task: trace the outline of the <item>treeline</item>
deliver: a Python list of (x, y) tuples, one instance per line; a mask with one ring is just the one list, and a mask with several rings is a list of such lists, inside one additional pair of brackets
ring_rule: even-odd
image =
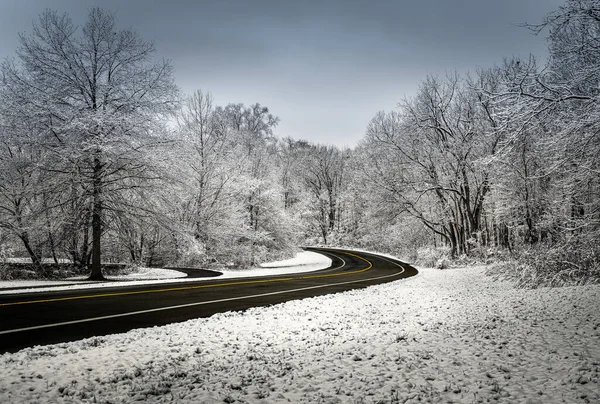
[(345, 187), (343, 174), (348, 152), (289, 139), (280, 140), (273, 134), (279, 119), (258, 103), (248, 106), (242, 104), (214, 105), (211, 95), (200, 91), (186, 97), (175, 86), (170, 63), (154, 60), (154, 46), (140, 38), (134, 31), (116, 29), (114, 14), (94, 8), (80, 31), (66, 15), (45, 11), (29, 35), (22, 35), (16, 59), (3, 62), (0, 92), (0, 254), (4, 257), (27, 255), (41, 275), (48, 275), (48, 259), (56, 264), (65, 259), (82, 268), (92, 268), (91, 278), (102, 278), (101, 262), (128, 262), (138, 265), (197, 265), (243, 267), (270, 259), (291, 256), (303, 242), (330, 242), (329, 235), (339, 229), (339, 196)]
[(448, 248), (451, 255), (483, 256), (507, 250), (519, 259), (513, 270), (517, 277), (537, 278), (522, 281), (549, 284), (600, 279), (600, 110), (600, 3), (596, 0), (570, 0), (560, 9), (546, 17), (541, 24), (529, 27), (533, 32), (548, 32), (549, 59), (541, 68), (533, 57), (506, 59), (502, 65), (478, 71), (465, 77), (450, 75), (444, 78), (430, 77), (424, 80), (415, 96), (403, 102), (398, 111), (378, 114), (371, 122), (361, 149), (372, 163), (366, 166), (365, 173), (382, 192), (377, 196), (391, 209), (386, 211), (390, 219), (407, 215), (417, 220)]
[(600, 79), (600, 1), (571, 0), (530, 30), (549, 32), (549, 60), (540, 67), (534, 57), (506, 59), (503, 64), (464, 76), (426, 77), (415, 95), (390, 112), (379, 112), (368, 125), (365, 138), (352, 150), (274, 136), (278, 120), (261, 104), (216, 106), (208, 92), (182, 96), (175, 87), (169, 62), (152, 60), (154, 48), (130, 30), (116, 30), (113, 15), (95, 8), (80, 33), (68, 18), (50, 11), (43, 14), (30, 35), (22, 37), (16, 60), (3, 63), (0, 96), (0, 255), (26, 252), (43, 272), (42, 258), (68, 258), (78, 266), (91, 266), (95, 277), (101, 276), (99, 260), (128, 261), (143, 265), (215, 265), (246, 266), (263, 260), (290, 255), (300, 244), (338, 244), (385, 250), (417, 260), (457, 257), (485, 258), (494, 255), (511, 255), (521, 261), (518, 270), (548, 280), (599, 279), (600, 247), (600, 128), (598, 108)]

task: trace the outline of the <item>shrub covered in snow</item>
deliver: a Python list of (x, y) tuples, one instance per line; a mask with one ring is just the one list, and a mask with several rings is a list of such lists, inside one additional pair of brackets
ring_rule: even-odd
[(426, 267), (432, 268), (433, 267), (437, 267), (438, 262), (445, 260), (446, 265), (449, 265), (450, 249), (446, 247), (440, 247), (436, 248), (432, 247), (425, 247), (417, 249), (417, 255), (416, 264)]
[(526, 287), (555, 286), (582, 285), (592, 283), (600, 283), (600, 247), (597, 240), (574, 238), (566, 242), (551, 246), (541, 246), (524, 248), (517, 251), (511, 259), (492, 265), (488, 272), (498, 278), (504, 278), (516, 281), (519, 286)]

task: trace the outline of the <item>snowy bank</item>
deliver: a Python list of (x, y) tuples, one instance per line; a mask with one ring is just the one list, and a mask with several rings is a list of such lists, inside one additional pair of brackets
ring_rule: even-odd
[(258, 267), (244, 270), (223, 270), (221, 275), (217, 277), (197, 278), (187, 278), (185, 273), (174, 270), (158, 268), (140, 268), (134, 273), (117, 276), (106, 276), (112, 280), (119, 280), (118, 284), (111, 282), (83, 282), (86, 278), (81, 278), (68, 281), (0, 281), (0, 295), (5, 294), (81, 289), (136, 285), (181, 282), (195, 282), (204, 280), (225, 279), (288, 274), (311, 272), (327, 268), (332, 265), (332, 260), (324, 255), (308, 251), (303, 251), (298, 253), (291, 259), (262, 264)]
[(128, 402), (132, 401), (194, 403), (202, 402), (295, 403), (495, 402), (506, 403), (600, 403), (600, 285), (552, 289), (516, 289), (508, 282), (495, 282), (485, 275), (483, 267), (442, 271), (422, 268), (416, 277), (356, 291), (289, 302), (269, 307), (221, 314), (168, 326), (134, 330), (124, 334), (93, 338), (71, 343), (25, 349), (17, 353), (0, 355), (0, 402), (21, 403), (44, 402)]

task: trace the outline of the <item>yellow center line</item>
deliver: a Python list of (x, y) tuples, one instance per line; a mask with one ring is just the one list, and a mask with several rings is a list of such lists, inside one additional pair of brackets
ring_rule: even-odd
[(188, 290), (212, 288), (228, 286), (280, 282), (305, 279), (311, 279), (347, 275), (355, 274), (364, 272), (372, 268), (372, 263), (367, 259), (351, 253), (343, 252), (343, 254), (355, 257), (368, 263), (367, 267), (360, 270), (329, 274), (313, 275), (271, 279), (264, 279), (248, 281), (239, 281), (205, 285), (201, 285), (178, 287), (149, 290), (145, 290), (125, 292), (118, 292), (66, 297), (15, 302), (5, 303), (0, 303), (0, 307), (18, 305), (63, 301), (104, 297), (109, 297), (130, 295), (152, 293), (157, 293)]

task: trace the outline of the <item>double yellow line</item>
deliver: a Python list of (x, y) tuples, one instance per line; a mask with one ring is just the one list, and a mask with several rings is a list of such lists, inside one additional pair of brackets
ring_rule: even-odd
[[(363, 260), (368, 264), (366, 268), (359, 270), (329, 274), (312, 275), (271, 279), (259, 279), (248, 281), (237, 281), (206, 285), (200, 285), (176, 287), (150, 290), (146, 290), (123, 292), (104, 293), (89, 295), (75, 296), (56, 298), (33, 300), (5, 303), (0, 303), (0, 307), (19, 305), (65, 301), (71, 300), (86, 299), (132, 295), (140, 294), (155, 293), (201, 289), (240, 285), (281, 282), (306, 279), (310, 279), (332, 277), (346, 275), (350, 275), (365, 272), (371, 269), (373, 265), (369, 260), (354, 254), (347, 252), (342, 253)], [(334, 253), (327, 251), (331, 254)]]

